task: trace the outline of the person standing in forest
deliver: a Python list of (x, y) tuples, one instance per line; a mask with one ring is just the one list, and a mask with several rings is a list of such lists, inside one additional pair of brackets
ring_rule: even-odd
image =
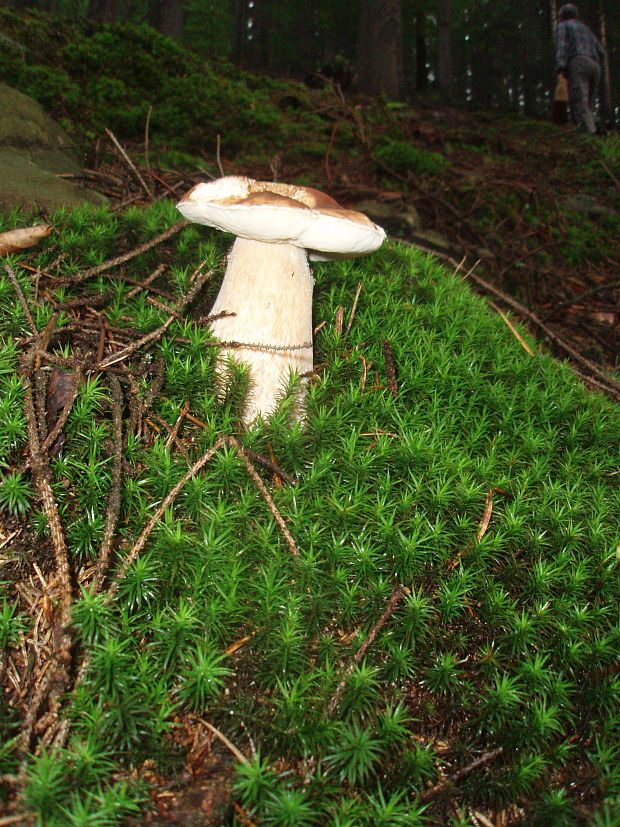
[(560, 8), (558, 15), (558, 24), (556, 30), (556, 70), (559, 75), (565, 76), (568, 82), (571, 114), (578, 127), (585, 128), (589, 133), (597, 132), (593, 110), (601, 75), (600, 61), (603, 54), (603, 48), (598, 39), (587, 25), (580, 21), (577, 7), (570, 2)]

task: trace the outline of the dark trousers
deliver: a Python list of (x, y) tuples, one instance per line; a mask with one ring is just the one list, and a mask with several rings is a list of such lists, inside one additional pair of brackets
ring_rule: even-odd
[(594, 105), (600, 81), (601, 72), (599, 63), (588, 57), (580, 55), (570, 60), (567, 69), (569, 92), (569, 97), (572, 117), (576, 124), (584, 124), (590, 133), (596, 133), (596, 126), (593, 113)]

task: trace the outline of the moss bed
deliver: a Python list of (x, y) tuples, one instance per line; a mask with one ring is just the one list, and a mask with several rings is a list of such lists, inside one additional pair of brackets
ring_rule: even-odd
[[(220, 799), (190, 823), (278, 825), (473, 825), (498, 816), (507, 824), (616, 824), (619, 816), (618, 545), (620, 412), (613, 403), (586, 390), (572, 373), (521, 330), (531, 355), (498, 314), (432, 257), (393, 242), (368, 259), (315, 265), (315, 364), (304, 425), (294, 421), (287, 398), (273, 418), (244, 433), (238, 423), (248, 377), (232, 364), (226, 384), (216, 389), (214, 343), (202, 321), (217, 291), (229, 238), (188, 226), (121, 264), (98, 267), (164, 233), (179, 219), (171, 202), (121, 213), (85, 208), (55, 214), (53, 235), (33, 254), (5, 258), (0, 269), (0, 655), (4, 703), (0, 708), (0, 771), (6, 808), (35, 814), (39, 825), (113, 825), (165, 805), (158, 791), (200, 783), (217, 787)], [(53, 376), (76, 394), (59, 441), (43, 453), (43, 472), (25, 466), (33, 440), (46, 438)], [(47, 472), (67, 550), (72, 591), (64, 595), (57, 549), (40, 496), (40, 473)], [(59, 671), (60, 691), (36, 695), (46, 670), (56, 670), (64, 633), (71, 661)], [(199, 264), (211, 278), (161, 336), (154, 333), (201, 277)], [(38, 335), (33, 334), (6, 264), (21, 286)], [(112, 357), (150, 332), (155, 336), (117, 362)], [(190, 477), (187, 469), (213, 447), (209, 459)], [(243, 754), (237, 757), (209, 727), (215, 727)], [(64, 605), (71, 616), (68, 634), (59, 628)], [(13, 214), (0, 230), (23, 222)], [(89, 267), (102, 271), (76, 280)], [(166, 509), (166, 497), (183, 481)]]

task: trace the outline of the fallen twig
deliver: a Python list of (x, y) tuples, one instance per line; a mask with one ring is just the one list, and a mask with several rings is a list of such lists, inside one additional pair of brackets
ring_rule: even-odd
[(249, 767), (250, 762), (244, 754), (218, 729), (213, 725), (200, 717), (200, 722), (222, 742), (235, 757), (239, 762)]
[(182, 423), (186, 416), (189, 410), (189, 404), (188, 400), (185, 400), (175, 423), (171, 429), (165, 443), (165, 448), (169, 449), (172, 443), (178, 441), (178, 433)]
[(332, 184), (333, 177), (331, 172), (329, 160), (330, 156), (338, 129), (339, 129), (340, 121), (336, 121), (333, 127), (323, 160), (323, 166), (326, 180), (328, 184)]
[(604, 160), (601, 160), (601, 164), (606, 173), (607, 173), (617, 188), (620, 190), (620, 181), (617, 177), (611, 170)]
[(459, 781), (479, 768), (492, 762), (504, 752), (503, 746), (484, 754), (469, 764), (422, 793), (419, 798), (422, 803), (426, 803), (441, 794)]
[(18, 824), (27, 821), (31, 821), (35, 819), (38, 814), (34, 812), (29, 813), (25, 813), (13, 815), (0, 818), (0, 827), (8, 827), (8, 825)]
[(4, 268), (4, 269), (12, 283), (31, 331), (35, 336), (37, 333), (37, 329), (33, 319), (31, 313), (20, 285), (11, 267), (7, 263)]
[(71, 582), (68, 552), (60, 518), (60, 514), (53, 491), (49, 482), (49, 468), (45, 455), (42, 451), (37, 426), (31, 377), (26, 377), (24, 381), (25, 403), (29, 444), (30, 462), (34, 482), (42, 502), (43, 508), (49, 527), (53, 546), (56, 565), (56, 571), (60, 589), (60, 595), (61, 615), (60, 622), (63, 627), (69, 623), (71, 606)]
[(535, 354), (521, 335), (503, 311), (492, 302), (488, 301), (489, 305), (495, 310), (519, 342), (523, 348), (532, 358)]
[(191, 467), (182, 478), (170, 491), (160, 504), (156, 511), (145, 527), (129, 552), (124, 559), (106, 593), (106, 603), (110, 602), (116, 593), (127, 571), (143, 549), (151, 534), (167, 510), (190, 479), (200, 471), (227, 440), (222, 436), (217, 439), (213, 446), (206, 451)]
[(256, 485), (265, 500), (289, 547), (294, 557), (299, 559), (299, 551), (295, 541), (287, 527), (272, 498), (263, 482), (253, 466), (249, 458), (242, 447), (234, 437), (229, 436), (225, 439), (228, 443), (234, 445), (238, 453), (245, 465), (248, 473)]
[(598, 378), (610, 394), (616, 398), (620, 398), (620, 383), (615, 380), (579, 353), (570, 345), (548, 328), (537, 315), (511, 297), (471, 272), (468, 277), (486, 291), (491, 293), (499, 298), (539, 328), (547, 338), (563, 350), (577, 362)]
[(282, 470), (278, 464), (255, 452), (247, 448), (243, 448), (245, 452), (251, 460), (258, 463), (275, 474), (288, 482), (292, 485), (296, 485), (298, 481), (297, 478)]
[(111, 409), (112, 413), (114, 454), (107, 509), (102, 541), (98, 559), (96, 565), (96, 571), (92, 584), (92, 594), (97, 594), (100, 590), (107, 573), (110, 555), (119, 518), (121, 502), (122, 461), (122, 416), (123, 396), (119, 381), (114, 375), (109, 375), (108, 379), (112, 395)]
[(144, 151), (145, 161), (145, 165), (148, 172), (151, 173), (150, 167), (149, 154), (149, 132), (150, 120), (153, 107), (150, 103), (147, 113), (145, 123)]
[(219, 132), (216, 137), (216, 160), (219, 172), (221, 177), (225, 177), (225, 172), (222, 164), (221, 157), (221, 137)]
[(150, 200), (152, 197), (152, 193), (142, 176), (110, 129), (105, 128), (105, 132), (113, 143), (129, 167), (131, 171), (135, 176), (145, 191)]
[(111, 355), (95, 366), (95, 369), (104, 370), (113, 365), (126, 359), (138, 350), (145, 345), (158, 340), (177, 317), (176, 314), (169, 317), (164, 324), (155, 330), (130, 344), (118, 352)]
[(182, 220), (175, 223), (164, 232), (142, 244), (130, 251), (79, 273), (74, 276), (58, 277), (58, 281), (65, 283), (77, 284), (122, 264), (140, 255), (158, 245), (168, 240), (187, 226), (189, 222)]
[(176, 304), (171, 310), (173, 314), (157, 329), (135, 341), (121, 350), (111, 355), (96, 366), (97, 368), (102, 370), (124, 360), (145, 345), (158, 340), (165, 332), (170, 325), (187, 306), (191, 303), (205, 283), (212, 276), (212, 271), (206, 271), (199, 276), (194, 282), (188, 291)]
[(393, 398), (396, 398), (398, 394), (398, 388), (396, 378), (396, 373), (393, 352), (391, 344), (386, 338), (383, 343), (383, 347), (387, 376), (387, 386), (389, 391)]
[(620, 279), (616, 279), (599, 285), (584, 291), (578, 295), (554, 305), (552, 309), (540, 320), (544, 323), (550, 319), (561, 309), (569, 307), (582, 301), (586, 298), (596, 293), (603, 291), (612, 289), (620, 285)]
[(399, 584), (394, 590), (390, 597), (383, 613), (362, 644), (343, 674), (341, 679), (330, 701), (327, 712), (328, 718), (332, 718), (342, 698), (346, 685), (347, 680), (356, 665), (360, 663), (369, 648), (372, 644), (387, 621), (394, 612), (403, 596), (409, 594), (410, 590), (403, 585)]
[(59, 699), (66, 691), (69, 681), (69, 672), (72, 640), (69, 631), (72, 604), (71, 581), (68, 553), (58, 507), (49, 479), (51, 475), (46, 456), (41, 451), (35, 411), (31, 377), (27, 376), (24, 382), (27, 423), (32, 474), (50, 530), (56, 566), (56, 575), (60, 593), (60, 615), (53, 631), (51, 665), (44, 674), (40, 675), (35, 691), (29, 702), (21, 726), (21, 748), (24, 755), (29, 752), (30, 741), (41, 705), (47, 699), (49, 712), (46, 717), (53, 723), (57, 723)]
[(359, 297), (362, 287), (362, 282), (358, 282), (356, 291), (352, 307), (344, 334), (344, 338), (346, 338), (350, 332), (353, 321), (356, 311)]

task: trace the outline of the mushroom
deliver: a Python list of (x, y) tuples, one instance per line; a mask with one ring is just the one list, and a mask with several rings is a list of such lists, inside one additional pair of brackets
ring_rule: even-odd
[[(251, 384), (243, 421), (249, 425), (259, 416), (272, 414), (289, 382), (292, 372), (305, 377), (313, 370), (313, 348), (312, 303), (313, 279), (307, 259), (322, 260), (367, 254), (380, 248), (386, 233), (361, 213), (341, 208), (336, 201), (315, 189), (293, 185), (258, 181), (240, 176), (227, 176), (211, 182), (198, 184), (183, 196), (177, 207), (186, 219), (232, 233), (237, 237), (229, 254), (224, 279), (212, 310), (212, 316), (222, 315), (210, 323), (213, 332), (224, 344), (222, 354), (248, 364)], [(298, 402), (303, 406), (304, 386), (298, 393)]]

